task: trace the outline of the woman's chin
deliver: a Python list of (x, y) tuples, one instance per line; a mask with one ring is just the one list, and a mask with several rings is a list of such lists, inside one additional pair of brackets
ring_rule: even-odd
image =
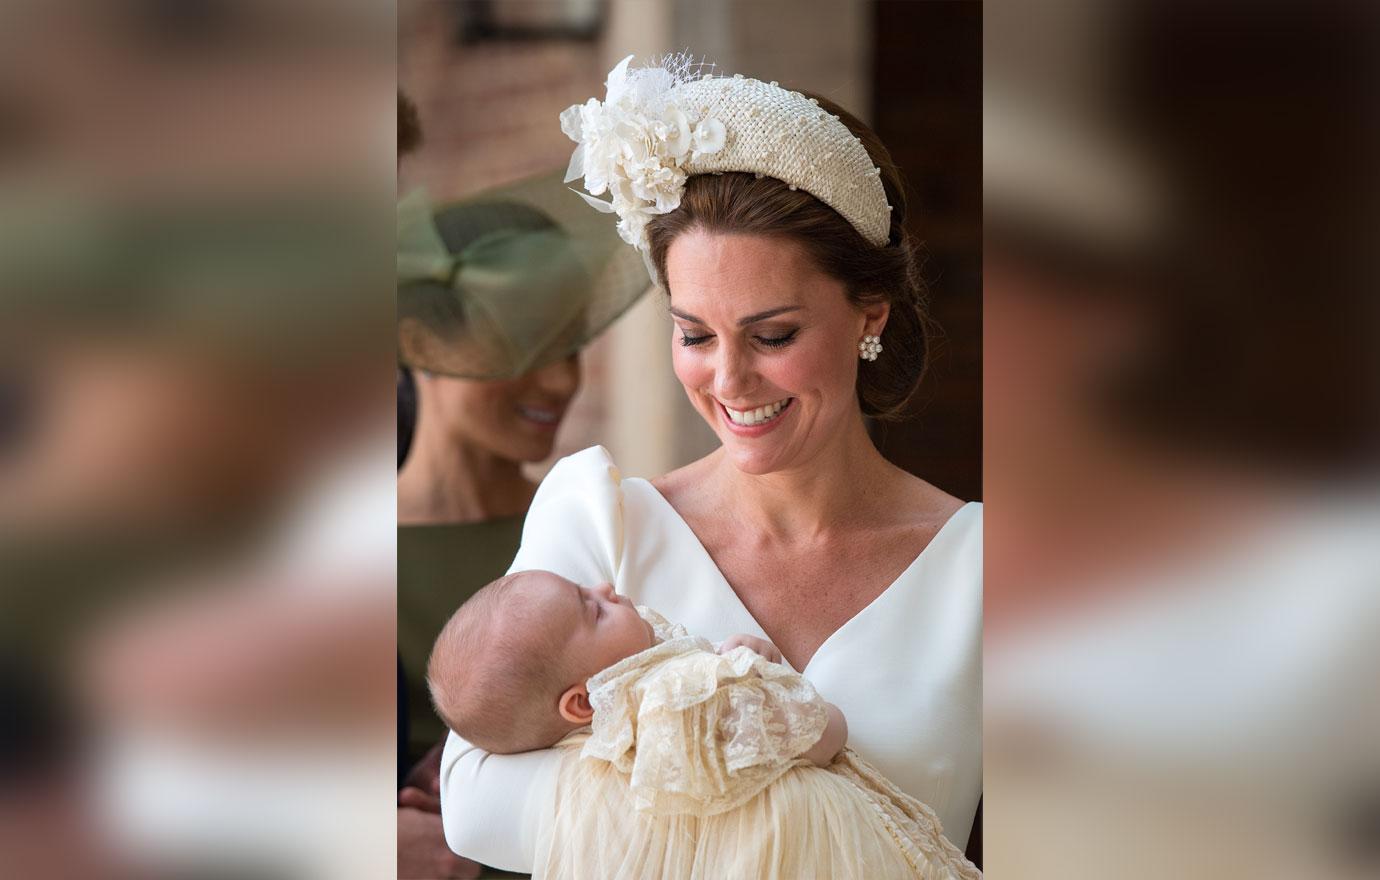
[(548, 459), (554, 450), (554, 438), (526, 436), (524, 432), (514, 431), (492, 439), (483, 445), (496, 457), (522, 464), (533, 464), (542, 462)]
[(779, 449), (775, 448), (767, 449), (749, 446), (738, 439), (730, 436), (721, 440), (730, 460), (740, 472), (754, 476), (770, 473), (780, 468), (780, 460)]

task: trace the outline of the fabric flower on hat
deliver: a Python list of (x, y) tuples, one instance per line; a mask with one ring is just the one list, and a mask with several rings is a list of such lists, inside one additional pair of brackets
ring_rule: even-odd
[(601, 212), (618, 214), (618, 235), (641, 252), (650, 277), (657, 279), (644, 232), (651, 218), (678, 208), (688, 178), (703, 174), (749, 173), (778, 180), (821, 201), (845, 219), (870, 247), (885, 248), (891, 239), (892, 211), (880, 168), (860, 139), (837, 114), (822, 109), (817, 98), (741, 75), (717, 76), (690, 57), (681, 54), (632, 71), (626, 58), (608, 75), (606, 98), (571, 107), (562, 114), (562, 130), (577, 143), (565, 182), (584, 177), (584, 199)]
[(566, 183), (582, 177), (586, 192), (578, 194), (600, 211), (619, 215), (618, 233), (627, 242), (645, 251), (645, 227), (652, 217), (678, 209), (688, 175), (684, 166), (700, 156), (717, 152), (725, 146), (726, 129), (717, 118), (694, 118), (675, 102), (670, 91), (686, 78), (684, 69), (661, 66), (628, 71), (633, 56), (628, 56), (608, 75), (606, 100), (573, 105), (560, 115), (562, 131), (577, 144), (565, 177)]

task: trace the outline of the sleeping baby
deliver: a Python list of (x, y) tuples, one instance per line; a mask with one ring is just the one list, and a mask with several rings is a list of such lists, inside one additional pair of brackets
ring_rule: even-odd
[(845, 745), (848, 727), (840, 710), (822, 699), (805, 679), (782, 664), (770, 642), (740, 634), (716, 646), (617, 594), (609, 584), (587, 589), (547, 571), (531, 570), (508, 575), (482, 589), (456, 612), (438, 637), (427, 672), (436, 711), (457, 735), (493, 753), (513, 753), (555, 746), (561, 753), (553, 824), (538, 830), (534, 878), (597, 878), (977, 878), (982, 875), (944, 837), (933, 811), (897, 788)]

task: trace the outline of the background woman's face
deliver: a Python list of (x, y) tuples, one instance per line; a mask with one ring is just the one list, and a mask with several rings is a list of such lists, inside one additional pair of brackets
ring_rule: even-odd
[(756, 475), (804, 465), (860, 411), (855, 389), (858, 364), (857, 344), (866, 332), (879, 332), (885, 311), (872, 323), (847, 300), (843, 283), (819, 271), (802, 248), (789, 240), (759, 236), (709, 234), (698, 230), (680, 235), (667, 250), (666, 273), (675, 328), (672, 341), (674, 370), (696, 409), (716, 433), (737, 468)]
[(557, 429), (581, 383), (581, 374), (578, 354), (510, 380), (470, 380), (436, 376), (418, 376), (420, 420), (438, 419), (450, 435), (460, 442), (470, 444), (505, 459), (524, 462), (542, 461), (551, 455)]

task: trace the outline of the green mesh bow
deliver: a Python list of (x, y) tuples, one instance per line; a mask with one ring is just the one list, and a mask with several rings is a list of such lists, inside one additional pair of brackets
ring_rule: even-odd
[[(408, 366), (466, 378), (511, 378), (575, 353), (619, 315), (650, 285), (638, 259), (628, 260), (611, 222), (590, 223), (582, 205), (560, 186), (559, 176), (549, 176), (434, 210), (418, 191), (398, 203), (398, 330), (400, 360)], [(562, 195), (577, 203), (567, 210)]]

